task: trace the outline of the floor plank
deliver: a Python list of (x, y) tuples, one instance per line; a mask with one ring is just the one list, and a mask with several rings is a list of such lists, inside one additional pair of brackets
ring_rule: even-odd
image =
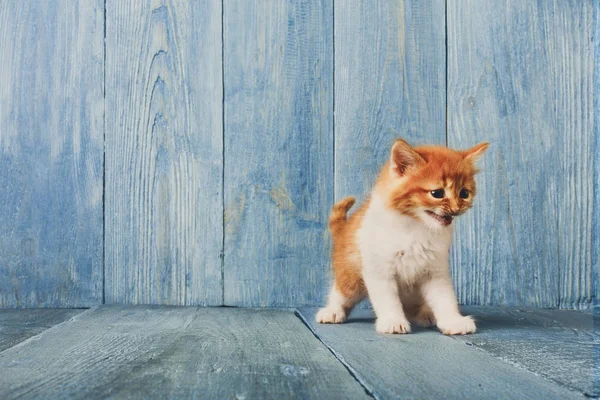
[(600, 344), (600, 333), (597, 328), (600, 324), (600, 315), (592, 315), (590, 311), (556, 310), (526, 310), (511, 308), (465, 307), (465, 312), (475, 317), (478, 322), (478, 334), (456, 338), (468, 344), (483, 350), (503, 360), (586, 394), (589, 397), (600, 397), (599, 384), (594, 385), (593, 371), (596, 367), (593, 352)]
[(311, 333), (292, 312), (222, 308), (217, 309), (173, 307), (131, 306), (102, 306), (75, 317), (68, 323), (39, 335), (37, 340), (10, 349), (0, 354), (0, 399), (54, 397), (59, 396), (73, 398), (202, 398), (215, 399), (270, 398), (368, 398), (364, 390), (326, 348)]
[(65, 321), (74, 316), (84, 311), (83, 309), (0, 309), (0, 352), (1, 352), (25, 340), (38, 334), (53, 326)]
[(450, 337), (444, 336), (434, 330), (415, 330), (414, 334), (386, 336), (375, 333), (372, 310), (356, 310), (345, 325), (322, 325), (314, 323), (315, 309), (302, 309), (298, 312), (319, 338), (353, 371), (362, 384), (370, 390), (376, 398), (383, 399), (401, 398), (406, 399), (440, 398), (449, 399), (487, 399), (492, 398), (515, 399), (559, 399), (582, 398), (574, 392), (527, 371), (513, 366)]

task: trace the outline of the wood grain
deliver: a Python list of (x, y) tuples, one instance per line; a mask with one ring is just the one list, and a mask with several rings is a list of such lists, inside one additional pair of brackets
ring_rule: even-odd
[(182, 2), (159, 1), (147, 2), (132, 2), (125, 0), (108, 0), (107, 4), (106, 105), (106, 303), (132, 303), (213, 305), (222, 303), (221, 259), (222, 239), (222, 79), (221, 54), (221, 2), (217, 0)]
[(143, 399), (147, 398), (190, 399), (286, 399), (291, 398), (314, 399), (330, 398), (351, 399), (368, 399), (363, 389), (334, 357), (291, 312), (222, 308), (217, 309), (173, 307), (123, 306), (103, 306), (76, 316), (71, 320), (0, 354), (0, 397), (4, 399), (27, 398), (57, 398), (89, 399), (112, 398)]
[(65, 321), (83, 311), (82, 309), (0, 309), (0, 352), (5, 350), (56, 325)]
[(497, 304), (573, 308), (589, 306), (594, 296), (592, 249), (599, 244), (592, 242), (594, 199), (594, 172), (598, 167), (594, 149), (593, 88), (594, 50), (592, 41), (593, 15), (592, 1), (462, 1), (450, 0), (448, 7), (448, 144), (455, 147), (468, 147), (481, 140), (493, 143), (481, 164), (485, 172), (479, 176), (479, 193), (475, 209), (459, 221), (452, 259), (454, 277), (458, 284), (460, 299), (465, 304)]
[[(593, 295), (592, 306), (598, 307), (600, 303), (600, 207), (598, 206), (600, 203), (600, 163), (597, 156), (594, 160), (594, 176), (592, 184), (594, 196), (592, 205), (592, 257)], [(594, 11), (593, 15), (594, 27), (594, 75), (593, 79), (594, 83), (594, 127), (593, 133), (594, 141), (593, 154), (600, 155), (600, 2), (594, 2)], [(600, 392), (600, 371), (598, 371), (597, 387)], [(599, 355), (597, 359), (600, 364), (600, 349), (595, 349)]]
[(362, 384), (378, 399), (487, 399), (491, 398), (514, 399), (581, 399), (582, 395), (526, 371), (499, 360), (482, 351), (467, 346), (462, 342), (432, 330), (417, 329), (410, 335), (382, 335), (375, 332), (372, 310), (355, 310), (345, 325), (324, 325), (314, 323), (316, 309), (301, 309), (300, 314), (320, 340), (330, 348), (354, 373)]
[(0, 307), (87, 307), (102, 302), (104, 261), (106, 302), (209, 305), (284, 306), (323, 304), (330, 273), (327, 216), (334, 201), (350, 194), (364, 199), (395, 137), (404, 137), (412, 143), (445, 143), (453, 147), (468, 147), (479, 141), (492, 141), (491, 151), (483, 158), (476, 208), (458, 220), (452, 259), (453, 275), (461, 303), (581, 308), (599, 303), (600, 161), (600, 108), (598, 98), (600, 59), (598, 1), (386, 0), (219, 1), (213, 0), (132, 2), (124, 0), (106, 0), (106, 28), (103, 0), (32, 2), (5, 1), (0, 7), (0, 115)]
[(284, 306), (321, 303), (324, 296), (323, 282), (328, 272), (329, 247), (326, 226), (328, 212), (333, 200), (333, 164), (332, 87), (333, 65), (332, 0), (278, 1), (240, 1), (225, 1), (224, 15), (225, 158), (224, 162), (225, 224), (224, 292), (226, 305), (263, 306)]
[(523, 309), (488, 307), (472, 307), (464, 307), (463, 312), (474, 317), (477, 321), (477, 334), (458, 337), (456, 339), (482, 350), (497, 358), (579, 392), (590, 398), (596, 398), (600, 396), (599, 386), (594, 387), (593, 372), (599, 367), (594, 357), (594, 349), (600, 346), (600, 333), (598, 329), (600, 322), (600, 315), (595, 316), (589, 311), (528, 309)]
[(46, 0), (42, 1), (0, 1), (0, 127), (0, 307), (84, 307), (100, 303), (102, 299), (102, 247), (103, 103), (103, 0), (70, 1), (66, 0)]
[(445, 110), (446, 104), (445, 74), (446, 70), (445, 35), (445, 0), (428, 0), (424, 1), (408, 0), (399, 1), (385, 0), (340, 0), (335, 2), (335, 199), (351, 195), (365, 199), (382, 165), (388, 160), (390, 148), (396, 138), (401, 137), (414, 144), (445, 144), (446, 132)]

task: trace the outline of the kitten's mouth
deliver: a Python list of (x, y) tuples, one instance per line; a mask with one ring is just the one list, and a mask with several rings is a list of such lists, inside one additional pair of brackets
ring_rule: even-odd
[(451, 224), (454, 218), (450, 215), (440, 215), (432, 211), (426, 210), (426, 213), (437, 221), (443, 226), (447, 226)]

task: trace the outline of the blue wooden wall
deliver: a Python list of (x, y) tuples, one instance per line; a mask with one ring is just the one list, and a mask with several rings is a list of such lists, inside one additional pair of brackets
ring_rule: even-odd
[(120, 0), (106, 0), (105, 189), (105, 301), (109, 303), (180, 304), (220, 304), (222, 300), (222, 270), (221, 259), (223, 230), (222, 185), (223, 161), (221, 3), (216, 1), (190, 1), (156, 2)]
[(536, 1), (510, 0), (505, 2), (449, 0), (448, 5), (448, 146), (464, 147), (481, 140), (491, 141), (492, 150), (481, 163), (486, 172), (480, 176), (479, 206), (459, 223), (452, 260), (454, 279), (462, 284), (459, 289), (460, 299), (467, 303), (500, 304), (529, 304), (545, 307), (585, 307), (594, 301), (598, 292), (594, 290), (594, 273), (599, 267), (592, 262), (592, 248), (600, 245), (598, 241), (592, 242), (592, 230), (597, 221), (598, 197), (594, 198), (594, 172), (598, 167), (598, 152), (594, 153), (594, 13), (592, 1)]
[(102, 301), (103, 287), (103, 225), (104, 47), (104, 5), (102, 0), (76, 2), (68, 0), (22, 1), (2, 0), (0, 7), (0, 307), (28, 306), (57, 307), (91, 306)]
[(599, 294), (600, 133), (599, 124), (600, 35), (599, 6), (595, 1), (475, 0), (207, 0), (134, 2), (127, 0), (3, 0), (0, 6), (0, 307), (81, 307), (101, 303), (262, 306), (322, 305), (330, 277), (327, 217), (333, 201), (349, 194), (365, 196), (394, 138), (403, 137), (415, 144), (434, 143), (463, 148), (484, 140), (493, 144), (483, 160), (476, 207), (458, 222), (451, 257), (452, 271), (461, 303), (580, 308), (596, 304)]

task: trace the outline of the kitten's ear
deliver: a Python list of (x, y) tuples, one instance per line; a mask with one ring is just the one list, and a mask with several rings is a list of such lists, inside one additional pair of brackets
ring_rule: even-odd
[(392, 147), (390, 157), (390, 164), (392, 171), (401, 176), (405, 175), (407, 170), (425, 163), (422, 157), (405, 141), (401, 139), (397, 139)]
[(462, 152), (464, 160), (465, 159), (467, 159), (473, 161), (477, 161), (480, 156), (486, 151), (489, 146), (489, 143), (485, 142), (483, 143), (477, 144), (477, 145), (469, 149)]

